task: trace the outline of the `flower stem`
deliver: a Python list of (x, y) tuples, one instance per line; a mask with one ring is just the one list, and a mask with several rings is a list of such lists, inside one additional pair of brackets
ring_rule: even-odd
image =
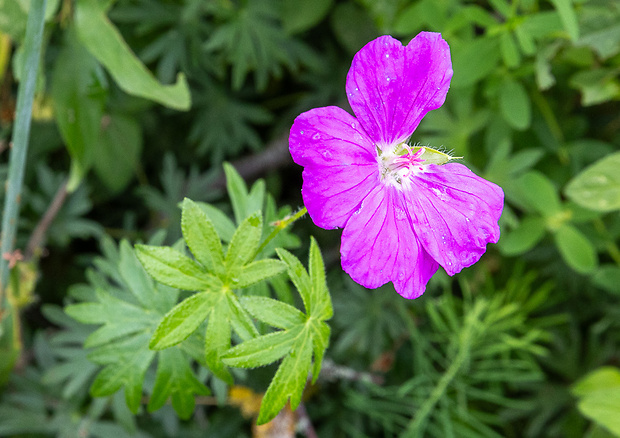
[(4, 256), (12, 253), (14, 247), (24, 174), (31, 121), (31, 116), (41, 49), (44, 23), (44, 15), (46, 0), (36, 0), (30, 2), (30, 6), (24, 42), (24, 54), (23, 77), (18, 90), (15, 122), (13, 130), (9, 163), (1, 233), (0, 268), (0, 311), (4, 301), (4, 292), (7, 285), (9, 270), (8, 261)]
[(271, 240), (276, 237), (278, 233), (291, 224), (300, 218), (308, 212), (305, 206), (298, 211), (293, 215), (289, 215), (282, 219), (275, 222), (274, 225), (275, 226), (273, 230), (261, 244), (255, 253), (258, 254), (268, 245)]

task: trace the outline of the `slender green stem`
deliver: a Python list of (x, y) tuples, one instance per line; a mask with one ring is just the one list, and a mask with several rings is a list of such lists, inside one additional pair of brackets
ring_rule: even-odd
[(0, 268), (0, 307), (4, 304), (4, 291), (8, 281), (9, 267), (8, 261), (5, 257), (13, 253), (25, 167), (31, 120), (33, 102), (42, 43), (46, 0), (31, 0), (24, 42), (24, 57), (23, 76), (18, 91), (15, 123), (13, 129), (4, 207), (1, 233)]
[(297, 212), (293, 216), (288, 216), (276, 222), (275, 226), (271, 233), (267, 237), (261, 244), (255, 254), (259, 254), (279, 232), (300, 218), (308, 212), (305, 206)]

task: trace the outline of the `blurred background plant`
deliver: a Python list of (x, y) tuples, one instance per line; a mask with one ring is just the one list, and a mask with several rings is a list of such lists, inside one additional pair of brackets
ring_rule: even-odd
[[(10, 291), (12, 318), (0, 309), (0, 436), (141, 436), (275, 436), (276, 425), (285, 433), (327, 436), (540, 437), (620, 437), (620, 193), (620, 3), (615, 0), (47, 0), (39, 71), (35, 82), (31, 132), (16, 240)], [(106, 369), (153, 352), (107, 348), (86, 342), (97, 327), (70, 309), (106, 295), (137, 304), (128, 279), (142, 272), (129, 243), (175, 244), (181, 236), (181, 202), (185, 196), (199, 202), (225, 243), (254, 208), (263, 208), (265, 226), (301, 207), (301, 172), (288, 155), (287, 134), (295, 115), (313, 107), (345, 103), (344, 82), (353, 54), (374, 37), (389, 33), (406, 43), (421, 30), (441, 32), (451, 47), (454, 76), (445, 106), (427, 115), (411, 140), (452, 151), (484, 177), (502, 186), (506, 195), (500, 244), (490, 246), (481, 262), (452, 278), (438, 272), (424, 296), (412, 302), (400, 298), (389, 285), (370, 292), (351, 282), (339, 267), (338, 232), (318, 230), (308, 219), (299, 221), (265, 251), (271, 257), (275, 246), (292, 248), (305, 264), (311, 233), (322, 248), (334, 309), (331, 342), (320, 378), (306, 390), (296, 417), (287, 409), (270, 425), (252, 426), (274, 367), (235, 371), (236, 385), (229, 385), (201, 366), (198, 336), (152, 361), (139, 361), (144, 380), (137, 382), (130, 368), (107, 386), (100, 376)], [(0, 0), (0, 177), (5, 180), (18, 90), (26, 75), (24, 41), (28, 14), (39, 0)], [(249, 295), (270, 296), (300, 306), (286, 281), (277, 276), (247, 290)], [(224, 178), (223, 161), (230, 161), (240, 174), (235, 185)], [(161, 393), (162, 363), (175, 371), (171, 386)], [(164, 312), (173, 302), (144, 310), (144, 327), (150, 327), (150, 311)]]

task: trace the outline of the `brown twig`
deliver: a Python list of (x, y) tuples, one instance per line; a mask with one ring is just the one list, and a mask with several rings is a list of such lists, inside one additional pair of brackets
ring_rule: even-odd
[(305, 405), (302, 401), (297, 408), (296, 412), (298, 419), (298, 427), (300, 428), (307, 438), (318, 438), (318, 436), (305, 407)]
[(366, 372), (361, 372), (345, 366), (335, 364), (334, 362), (328, 359), (323, 360), (320, 376), (321, 379), (332, 380), (343, 379), (343, 380), (371, 382), (378, 385), (383, 384), (384, 380), (382, 376)]
[(53, 199), (44, 215), (39, 222), (31, 235), (26, 248), (25, 259), (30, 260), (33, 256), (38, 256), (43, 246), (46, 234), (54, 219), (60, 210), (65, 201), (68, 194), (67, 189), (67, 180), (65, 180), (58, 189)]
[[(288, 148), (288, 132), (285, 132), (268, 144), (267, 147), (258, 153), (236, 160), (231, 163), (239, 173), (245, 181), (251, 181), (261, 176), (270, 171), (275, 170), (293, 163)], [(214, 181), (213, 186), (216, 188), (224, 188), (226, 183), (225, 176), (222, 172), (218, 178)]]

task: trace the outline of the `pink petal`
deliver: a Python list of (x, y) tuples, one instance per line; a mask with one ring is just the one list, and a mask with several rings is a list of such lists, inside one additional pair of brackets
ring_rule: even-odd
[(454, 163), (442, 165), (429, 165), (426, 171), (412, 178), (411, 190), (405, 193), (409, 211), (413, 218), (415, 231), (425, 249), (446, 271), (450, 276), (478, 261), (486, 249), (487, 242), (498, 243), (500, 232), (498, 221), (502, 213), (504, 194), (500, 187), (476, 175), (463, 165)]
[(349, 102), (355, 114), (371, 139), (380, 146), (402, 142), (408, 139), (428, 111), (439, 108), (445, 101), (452, 73), (449, 47), (439, 33), (421, 32), (405, 47), (397, 40), (389, 36), (382, 36), (370, 42), (355, 55), (347, 77), (346, 89)]
[(394, 283), (396, 291), (406, 298), (413, 299), (423, 294), (427, 283), (439, 266), (418, 242), (411, 226), (411, 220), (405, 209), (402, 193), (391, 187), (376, 186), (366, 198), (359, 210), (355, 212), (345, 226), (342, 236), (341, 253), (342, 267), (356, 282), (368, 288), (376, 288), (390, 281)]
[(325, 107), (307, 111), (296, 118), (290, 132), (289, 147), (294, 161), (304, 167), (302, 193), (305, 205), (312, 219), (317, 226), (328, 229), (343, 227), (353, 211), (357, 210), (362, 201), (379, 182), (378, 165), (376, 159), (376, 150), (354, 117), (339, 107)]

